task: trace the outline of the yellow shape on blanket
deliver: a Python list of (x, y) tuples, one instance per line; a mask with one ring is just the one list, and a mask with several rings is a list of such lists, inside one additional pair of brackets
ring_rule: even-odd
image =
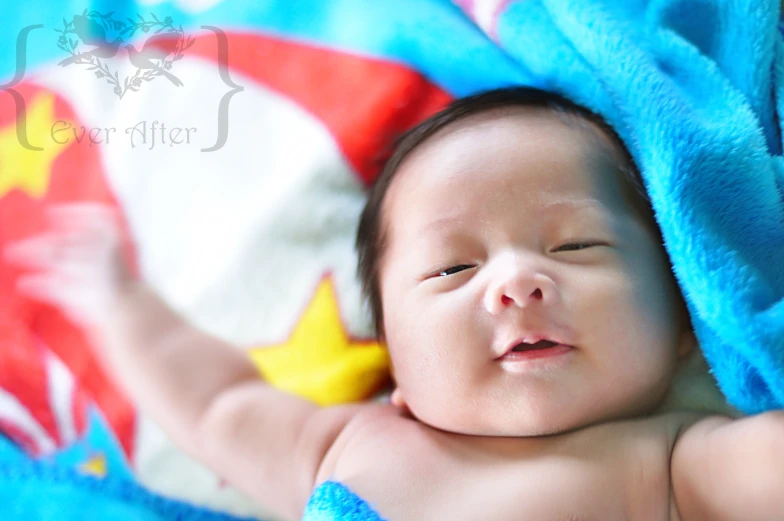
[(49, 183), (52, 164), (57, 156), (69, 145), (65, 143), (61, 144), (52, 139), (52, 130), (55, 123), (54, 114), (54, 96), (50, 94), (39, 94), (31, 102), (25, 118), (26, 126), (26, 134), (30, 146), (43, 148), (43, 150), (31, 150), (22, 146), (18, 139), (15, 123), (0, 130), (0, 198), (15, 188), (25, 191), (32, 197), (41, 197), (46, 193)]
[(389, 379), (389, 359), (386, 349), (376, 341), (351, 339), (344, 329), (332, 280), (327, 276), (319, 285), (309, 305), (300, 318), (288, 340), (281, 344), (251, 348), (248, 354), (271, 385), (307, 398), (321, 405), (332, 405), (366, 399)]
[(97, 455), (92, 457), (78, 467), (81, 473), (103, 478), (107, 473), (106, 457), (102, 454)]

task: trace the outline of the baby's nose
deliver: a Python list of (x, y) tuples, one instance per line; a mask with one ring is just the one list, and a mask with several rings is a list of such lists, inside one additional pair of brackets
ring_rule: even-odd
[(498, 314), (512, 306), (522, 308), (539, 305), (550, 305), (558, 299), (558, 292), (555, 282), (548, 276), (530, 266), (516, 265), (504, 267), (490, 283), (485, 298), (485, 306), (491, 314)]

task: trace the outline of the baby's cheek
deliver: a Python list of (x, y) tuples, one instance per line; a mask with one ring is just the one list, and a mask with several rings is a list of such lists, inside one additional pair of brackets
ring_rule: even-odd
[(608, 358), (621, 363), (634, 363), (640, 358), (636, 350), (647, 351), (648, 342), (655, 342), (660, 335), (659, 304), (651, 301), (650, 294), (646, 295), (643, 287), (622, 272), (617, 272), (613, 275), (609, 275), (586, 282), (582, 287), (576, 308), (578, 324), (574, 324), (581, 338), (600, 351), (596, 353), (607, 361)]
[(600, 330), (609, 326), (616, 325), (620, 322), (626, 322), (633, 317), (639, 315), (645, 300), (641, 293), (643, 288), (635, 283), (625, 272), (617, 270), (605, 270), (580, 277), (568, 289), (565, 299), (566, 308), (570, 311), (575, 320), (580, 323), (575, 326), (595, 330)]

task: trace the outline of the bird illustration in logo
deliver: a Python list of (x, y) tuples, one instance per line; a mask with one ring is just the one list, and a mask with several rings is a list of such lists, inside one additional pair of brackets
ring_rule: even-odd
[(94, 57), (107, 59), (115, 56), (123, 42), (122, 38), (118, 37), (111, 41), (108, 41), (105, 29), (98, 23), (88, 17), (81, 15), (74, 15), (72, 21), (73, 29), (76, 34), (81, 40), (85, 44), (94, 46), (94, 49), (74, 55), (59, 62), (59, 66), (66, 66), (81, 60), (81, 59)]
[(152, 60), (158, 60), (163, 61), (168, 56), (176, 51), (178, 45), (178, 41), (164, 36), (152, 36), (145, 41), (140, 52), (131, 43), (125, 46), (129, 54), (129, 59), (132, 65), (140, 69), (151, 69), (165, 77), (177, 87), (184, 85), (176, 76), (165, 70), (161, 63), (156, 63)]

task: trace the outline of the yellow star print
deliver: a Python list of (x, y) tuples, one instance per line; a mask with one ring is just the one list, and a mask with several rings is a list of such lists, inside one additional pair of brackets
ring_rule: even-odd
[(105, 456), (102, 454), (98, 454), (91, 457), (85, 462), (80, 465), (78, 470), (82, 473), (102, 478), (107, 475), (107, 465)]
[(325, 277), (318, 287), (313, 298), (287, 341), (277, 345), (250, 348), (249, 355), (264, 376), (271, 385), (307, 398), (316, 403), (324, 406), (356, 401), (367, 398), (389, 379), (389, 359), (386, 349), (374, 341), (359, 341), (350, 339), (344, 330), (332, 281), (330, 277)]
[(37, 95), (30, 104), (26, 115), (27, 135), (32, 146), (40, 147), (44, 150), (31, 150), (22, 146), (18, 140), (15, 122), (0, 130), (0, 198), (15, 188), (25, 191), (32, 197), (40, 198), (47, 192), (53, 160), (69, 145), (67, 143), (61, 144), (51, 138), (51, 129), (55, 122), (54, 113), (54, 95), (49, 93)]

